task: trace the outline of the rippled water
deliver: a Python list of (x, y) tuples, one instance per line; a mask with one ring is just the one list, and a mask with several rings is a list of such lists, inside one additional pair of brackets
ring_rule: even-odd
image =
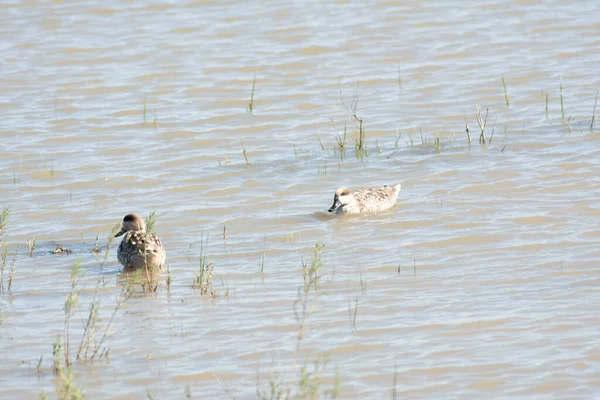
[[(103, 248), (111, 228), (128, 212), (157, 213), (157, 230), (166, 245), (172, 282), (168, 292), (165, 273), (155, 295), (121, 275), (113, 241), (101, 281), (98, 339), (109, 322), (121, 292), (128, 289), (134, 293), (115, 315), (104, 343), (111, 351), (98, 362), (73, 364), (78, 383), (89, 398), (145, 398), (147, 390), (158, 398), (182, 398), (186, 389), (196, 398), (253, 398), (275, 378), (297, 393), (300, 370), (322, 356), (327, 359), (320, 396), (339, 378), (340, 398), (391, 398), (394, 384), (399, 398), (533, 397), (592, 398), (600, 393), (599, 311), (600, 136), (590, 130), (599, 81), (600, 4), (523, 1), (467, 2), (373, 2), (366, 4), (299, 2), (292, 4), (261, 2), (75, 3), (55, 1), (0, 4), (1, 64), (0, 172), (3, 206), (11, 209), (6, 232), (10, 254), (20, 247), (10, 292), (6, 267), (0, 304), (1, 398), (32, 398), (42, 392), (53, 397), (52, 344), (64, 330), (64, 308), (72, 266), (81, 259), (80, 299), (71, 323), (71, 353), (76, 352), (102, 262), (92, 251), (97, 233)], [(333, 218), (325, 213), (338, 186), (363, 187), (403, 183), (397, 207), (379, 215)], [(309, 265), (315, 243), (325, 244), (318, 288), (309, 296), (309, 314), (301, 331), (294, 309), (303, 283), (302, 260)], [(208, 237), (203, 253), (213, 261), (215, 301), (191, 287), (200, 259), (201, 238)], [(363, 120), (368, 156), (358, 158), (353, 148), (357, 129), (340, 98)], [(479, 145), (475, 106), (489, 110), (485, 146)], [(346, 154), (335, 147), (347, 126)], [(72, 254), (51, 254), (58, 245), (74, 250)], [(29, 256), (25, 240), (35, 238), (37, 247)], [(247, 111), (255, 78), (252, 112)], [(464, 125), (468, 124), (472, 141), (469, 147)], [(506, 82), (509, 106), (505, 102), (502, 79)]]

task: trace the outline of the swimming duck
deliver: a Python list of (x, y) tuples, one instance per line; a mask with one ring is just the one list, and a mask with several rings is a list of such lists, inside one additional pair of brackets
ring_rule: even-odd
[(166, 252), (158, 236), (154, 233), (147, 234), (145, 220), (136, 213), (126, 215), (123, 219), (122, 228), (115, 236), (116, 237), (126, 234), (119, 246), (117, 253), (117, 257), (121, 264), (126, 268), (143, 268), (147, 267), (151, 269), (155, 268), (162, 269), (165, 263), (166, 257)]
[(346, 187), (342, 187), (336, 190), (334, 197), (334, 201), (328, 212), (333, 213), (360, 213), (379, 212), (390, 208), (395, 205), (398, 194), (401, 188), (401, 183), (392, 187), (386, 186), (378, 188), (371, 188), (353, 191)]

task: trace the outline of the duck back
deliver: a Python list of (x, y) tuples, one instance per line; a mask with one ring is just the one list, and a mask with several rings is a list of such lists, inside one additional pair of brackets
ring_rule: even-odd
[(392, 187), (386, 186), (379, 188), (371, 188), (360, 190), (353, 192), (357, 207), (359, 212), (379, 212), (390, 208), (395, 205), (401, 185), (399, 184)]
[(147, 235), (142, 231), (129, 231), (120, 243), (117, 254), (118, 259), (123, 266), (130, 268), (141, 268), (162, 269), (165, 263), (166, 257), (166, 253), (160, 240), (156, 234), (152, 233)]

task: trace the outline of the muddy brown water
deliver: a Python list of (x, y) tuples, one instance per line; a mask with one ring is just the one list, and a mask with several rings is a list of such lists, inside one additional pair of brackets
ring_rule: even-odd
[[(72, 265), (81, 259), (80, 300), (71, 320), (71, 352), (76, 350), (102, 263), (91, 251), (98, 232), (103, 249), (111, 227), (128, 212), (157, 213), (157, 230), (166, 245), (172, 281), (169, 293), (163, 273), (157, 293), (150, 294), (121, 274), (113, 241), (103, 273), (97, 339), (107, 325), (120, 295), (127, 287), (134, 293), (113, 318), (104, 343), (110, 355), (92, 363), (74, 362), (77, 383), (89, 398), (183, 398), (187, 389), (196, 398), (253, 398), (275, 378), (298, 394), (298, 374), (321, 356), (329, 360), (322, 372), (321, 398), (339, 376), (340, 398), (391, 398), (394, 385), (398, 398), (478, 398), (482, 397), (593, 398), (600, 394), (600, 273), (600, 178), (600, 135), (589, 130), (599, 83), (600, 5), (594, 2), (523, 1), (459, 2), (290, 3), (244, 2), (121, 3), (108, 1), (77, 4), (66, 2), (6, 2), (0, 5), (1, 60), (0, 177), (2, 206), (11, 208), (5, 237), (11, 254), (19, 247), (11, 291), (7, 291), (8, 268), (0, 301), (0, 398), (32, 398), (43, 392), (54, 398), (56, 380), (52, 373), (52, 344), (64, 330), (64, 308)], [(403, 183), (397, 206), (379, 215), (333, 218), (325, 213), (338, 186), (362, 187)], [(303, 283), (301, 255), (308, 264), (316, 243), (324, 244), (318, 294), (312, 290), (302, 341), (294, 307)], [(201, 239), (209, 236), (204, 252), (214, 264), (213, 286), (220, 298), (212, 301), (191, 286), (200, 258)], [(355, 156), (356, 127), (341, 101), (339, 93), (364, 121), (368, 157)], [(485, 146), (480, 146), (475, 107), (489, 110)], [(348, 132), (345, 156), (336, 149), (335, 135), (343, 135), (345, 123)], [(58, 244), (73, 250), (72, 254), (50, 254)], [(30, 257), (25, 240), (36, 238), (37, 248)], [(253, 113), (247, 112), (255, 75)], [(505, 78), (509, 101), (507, 108), (501, 79)], [(472, 142), (468, 145), (465, 124), (469, 126)]]

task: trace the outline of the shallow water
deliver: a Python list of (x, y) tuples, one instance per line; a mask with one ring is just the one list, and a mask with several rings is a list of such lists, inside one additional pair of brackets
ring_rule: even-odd
[[(0, 178), (3, 206), (11, 208), (6, 235), (11, 254), (20, 246), (11, 291), (7, 291), (8, 269), (0, 302), (1, 398), (32, 398), (42, 391), (53, 396), (52, 344), (64, 328), (64, 306), (72, 266), (81, 259), (80, 303), (72, 318), (71, 353), (77, 352), (84, 318), (101, 272), (99, 338), (124, 290), (134, 292), (112, 319), (105, 343), (110, 357), (91, 363), (74, 363), (78, 383), (89, 398), (145, 398), (148, 390), (158, 398), (182, 398), (187, 387), (196, 398), (251, 398), (276, 375), (296, 393), (299, 370), (326, 353), (322, 393), (339, 377), (340, 398), (389, 398), (394, 384), (400, 398), (514, 397), (593, 398), (600, 393), (599, 296), (600, 135), (590, 131), (600, 63), (598, 3), (526, 2), (375, 2), (363, 5), (343, 3), (245, 4), (199, 1), (183, 3), (7, 3), (0, 5), (1, 61)], [(167, 291), (165, 273), (155, 295), (121, 275), (113, 241), (106, 265), (91, 251), (98, 233), (104, 250), (111, 228), (128, 212), (150, 213), (157, 212), (157, 230), (166, 246), (172, 282)], [(383, 214), (336, 218), (325, 213), (338, 186), (363, 187), (403, 183), (397, 206)], [(318, 293), (310, 291), (310, 309), (301, 340), (294, 308), (303, 284), (302, 259), (309, 264), (315, 243), (325, 244)], [(213, 285), (219, 299), (209, 299), (191, 286), (199, 264), (201, 240), (210, 235), (203, 251), (214, 264)], [(354, 151), (355, 126), (339, 96), (350, 106), (355, 98), (366, 132), (367, 157), (357, 157)], [(489, 109), (486, 146), (480, 146), (475, 106)], [(346, 156), (334, 149), (346, 123), (348, 132)], [(29, 256), (25, 240), (36, 238), (37, 249)], [(51, 254), (58, 244), (73, 250), (72, 254)], [(255, 75), (253, 113), (247, 111)], [(501, 78), (505, 78), (510, 106), (505, 101)], [(563, 91), (564, 123), (561, 112), (560, 83)], [(472, 143), (468, 146), (465, 124), (469, 126)], [(42, 354), (41, 373), (34, 366)]]

